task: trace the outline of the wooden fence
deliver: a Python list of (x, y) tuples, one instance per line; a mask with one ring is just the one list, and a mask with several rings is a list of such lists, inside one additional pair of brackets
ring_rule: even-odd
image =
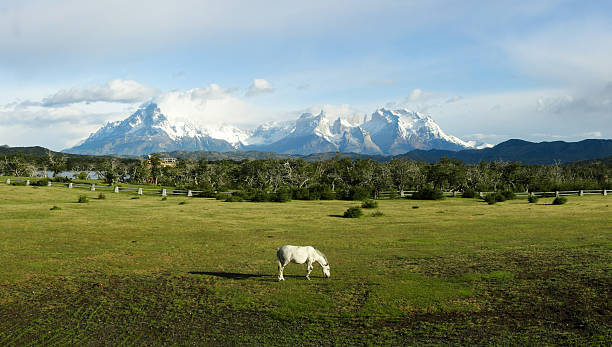
[[(197, 196), (205, 191), (193, 190), (163, 189), (136, 187), (110, 186), (80, 183), (72, 183), (54, 182), (48, 181), (47, 186), (65, 187), (71, 189), (84, 189), (92, 191), (111, 191), (115, 193), (124, 192), (129, 192), (141, 195), (145, 194), (166, 196), (169, 195), (181, 195), (189, 197)], [(526, 197), (531, 195), (541, 197), (569, 196), (572, 195), (582, 196), (587, 195), (602, 195), (607, 196), (612, 190), (601, 189), (603, 190), (584, 190), (562, 191), (534, 192), (518, 192), (514, 194), (518, 197)], [(379, 197), (389, 197), (394, 195), (402, 197), (408, 197), (413, 195), (417, 191), (384, 191), (379, 193)], [(9, 184), (17, 182), (25, 182), (26, 186), (30, 185), (36, 180), (10, 179), (6, 179), (4, 183)], [(451, 191), (449, 192), (444, 192), (444, 196), (449, 197), (462, 197), (463, 191)], [(485, 195), (494, 192), (478, 192), (480, 197), (484, 197)], [(233, 192), (216, 192), (214, 193), (231, 194)]]

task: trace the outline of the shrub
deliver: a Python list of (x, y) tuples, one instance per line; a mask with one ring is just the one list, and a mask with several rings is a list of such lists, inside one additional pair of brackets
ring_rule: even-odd
[(87, 172), (78, 172), (80, 173), (76, 174), (76, 178), (80, 180), (86, 180), (88, 175)]
[(88, 199), (86, 195), (80, 195), (78, 198), (77, 202), (80, 203), (88, 203)]
[(319, 192), (319, 196), (320, 200), (334, 200), (336, 197), (336, 193), (331, 190), (331, 189), (328, 188)]
[(255, 190), (250, 198), (251, 201), (254, 202), (263, 202), (270, 201), (270, 197), (268, 193), (266, 191), (259, 189), (257, 190)]
[(343, 217), (346, 218), (358, 218), (364, 215), (360, 207), (359, 206), (355, 206), (347, 209), (348, 210), (344, 212)]
[(361, 206), (363, 208), (377, 208), (378, 206), (378, 202), (372, 199), (368, 199), (364, 200)]
[(554, 205), (561, 205), (566, 203), (567, 202), (567, 198), (562, 196), (559, 196), (554, 199), (552, 203)]
[(462, 194), (462, 198), (475, 198), (477, 194), (477, 192), (475, 190), (471, 189), (467, 188), (469, 189), (465, 189)]
[(98, 199), (101, 200), (106, 199), (106, 198), (105, 194), (101, 193), (98, 195)]
[(238, 195), (229, 195), (225, 200), (225, 202), (241, 202), (245, 200), (240, 196)]
[(511, 191), (507, 190), (506, 191), (502, 191), (500, 194), (506, 199), (504, 200), (514, 200), (516, 197), (515, 193)]
[(33, 186), (47, 186), (49, 181), (49, 179), (47, 178), (42, 178), (44, 179), (33, 181), (32, 180), (30, 184)]
[(483, 198), (484, 201), (491, 205), (496, 203), (497, 201), (497, 194), (495, 193), (487, 193)]
[(530, 195), (528, 198), (528, 202), (531, 203), (537, 203), (539, 199), (540, 198), (534, 195)]
[(277, 202), (286, 202), (291, 201), (291, 191), (287, 188), (282, 187), (284, 188), (279, 188), (273, 195), (271, 199), (272, 201)]
[(218, 193), (220, 194), (216, 194), (215, 198), (217, 199), (215, 200), (224, 200), (224, 201), (228, 199), (233, 194), (223, 193)]
[(412, 195), (412, 199), (419, 200), (439, 200), (444, 198), (443, 192), (440, 190), (433, 188), (426, 187), (416, 192)]
[(49, 209), (51, 210), (61, 210), (61, 208), (55, 205), (51, 208)]
[(384, 216), (384, 213), (382, 212), (383, 211), (377, 210), (370, 215), (373, 217), (380, 217)]

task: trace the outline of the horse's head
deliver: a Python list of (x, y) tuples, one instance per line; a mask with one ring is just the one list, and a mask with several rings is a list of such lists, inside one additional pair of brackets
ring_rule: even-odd
[(323, 264), (325, 265), (321, 264), (321, 265), (323, 273), (327, 279), (328, 278), (330, 277), (330, 267), (328, 263)]

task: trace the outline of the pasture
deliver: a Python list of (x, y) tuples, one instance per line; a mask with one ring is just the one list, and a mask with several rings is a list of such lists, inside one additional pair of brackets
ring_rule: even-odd
[[(294, 201), (286, 203), (232, 203), (200, 198), (144, 196), (105, 192), (106, 198), (99, 201), (97, 192), (52, 187), (0, 186), (0, 344), (66, 345), (247, 344), (295, 345), (366, 344), (609, 344), (612, 340), (612, 264), (612, 197), (595, 196), (569, 197), (567, 205), (551, 206), (552, 198), (543, 198), (535, 205), (521, 199), (490, 205), (476, 199), (451, 198), (441, 201), (381, 200), (378, 207), (385, 216), (373, 218), (369, 209), (361, 219), (339, 218), (346, 209), (360, 203), (345, 201)], [(277, 282), (276, 249), (285, 244), (314, 246), (325, 253), (331, 266), (331, 278), (325, 279), (316, 264), (309, 282), (305, 278), (305, 265), (288, 264), (283, 282)], [(77, 203), (78, 195), (88, 195), (89, 203)]]

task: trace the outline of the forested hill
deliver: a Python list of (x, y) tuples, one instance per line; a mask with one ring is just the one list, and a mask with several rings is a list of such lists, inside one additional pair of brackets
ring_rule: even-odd
[(501, 143), (493, 147), (479, 150), (465, 150), (456, 152), (440, 150), (431, 150), (427, 151), (419, 150), (412, 151), (397, 157), (401, 157), (428, 162), (434, 162), (443, 157), (455, 158), (465, 163), (476, 163), (482, 161), (494, 161), (498, 160), (509, 161), (516, 161), (525, 164), (550, 164), (558, 161), (562, 163), (573, 162), (583, 160), (603, 158), (612, 156), (612, 140), (606, 139), (607, 140), (590, 139), (577, 142), (569, 142), (559, 141), (535, 143), (516, 139), (512, 139)]

